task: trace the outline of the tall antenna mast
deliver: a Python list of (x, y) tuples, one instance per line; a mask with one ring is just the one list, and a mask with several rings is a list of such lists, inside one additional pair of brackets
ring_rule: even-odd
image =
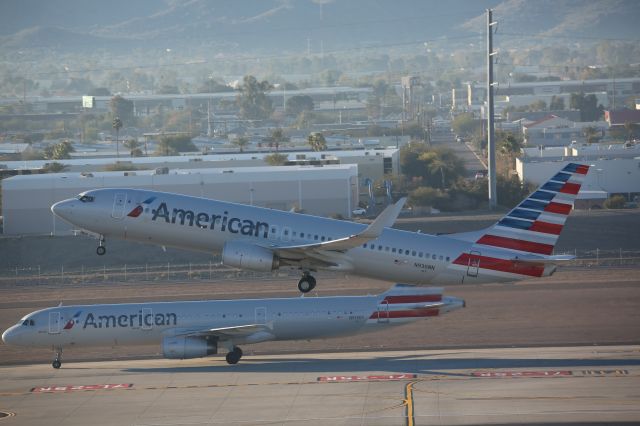
[(487, 107), (487, 137), (488, 165), (488, 184), (489, 208), (492, 210), (496, 208), (497, 204), (496, 171), (495, 146), (494, 121), (494, 98), (493, 87), (494, 83), (493, 78), (493, 56), (497, 53), (493, 51), (493, 31), (492, 27), (498, 23), (492, 21), (492, 10), (487, 8)]

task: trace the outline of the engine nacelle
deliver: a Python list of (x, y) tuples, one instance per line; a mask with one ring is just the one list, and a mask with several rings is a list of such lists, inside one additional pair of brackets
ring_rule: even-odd
[(165, 337), (162, 342), (163, 357), (170, 359), (180, 359), (199, 358), (215, 354), (217, 353), (217, 340), (205, 337)]
[(222, 261), (224, 265), (245, 269), (264, 272), (273, 271), (279, 267), (280, 261), (277, 255), (267, 248), (255, 245), (250, 243), (238, 241), (229, 241), (225, 243), (222, 252)]

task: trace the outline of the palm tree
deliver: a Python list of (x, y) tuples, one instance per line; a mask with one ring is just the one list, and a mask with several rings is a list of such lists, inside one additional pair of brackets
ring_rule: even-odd
[(326, 141), (323, 134), (319, 132), (314, 132), (309, 135), (307, 140), (313, 151), (323, 151), (327, 149)]
[(238, 137), (231, 143), (234, 145), (238, 147), (241, 153), (244, 152), (244, 147), (245, 147), (249, 144), (249, 140), (245, 137)]
[(116, 131), (116, 140), (117, 158), (119, 158), (119, 147), (118, 142), (119, 130), (123, 127), (123, 123), (119, 117), (115, 117), (113, 121), (112, 126)]

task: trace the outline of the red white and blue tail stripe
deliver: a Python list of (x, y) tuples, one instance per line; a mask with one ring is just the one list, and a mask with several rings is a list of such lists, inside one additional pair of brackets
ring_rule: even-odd
[(403, 284), (397, 284), (389, 290), (381, 295), (381, 299), (375, 312), (373, 312), (369, 318), (368, 322), (379, 322), (402, 323), (411, 321), (416, 319), (436, 316), (465, 306), (465, 302), (457, 298), (443, 296), (443, 289), (432, 287), (419, 287)]
[(589, 165), (569, 163), (494, 225), (476, 234), (471, 251), (460, 256), (452, 263), (464, 268), (475, 265), (490, 275), (515, 278), (519, 276), (542, 276), (551, 274), (556, 267), (549, 265), (565, 259), (560, 256), (552, 256), (554, 248), (586, 175), (589, 169)]
[(588, 165), (569, 163), (526, 199), (511, 211), (476, 241), (476, 245), (496, 247), (522, 252), (544, 255), (551, 255), (578, 193), (585, 177), (589, 169)]

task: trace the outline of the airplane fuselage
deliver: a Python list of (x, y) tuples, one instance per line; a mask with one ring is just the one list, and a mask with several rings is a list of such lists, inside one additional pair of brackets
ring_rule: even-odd
[[(66, 200), (65, 218), (78, 227), (109, 238), (117, 238), (212, 253), (220, 253), (227, 242), (238, 241), (268, 248), (299, 244), (311, 244), (334, 240), (361, 232), (366, 226), (362, 224), (176, 194), (130, 189), (103, 189), (86, 192), (95, 199), (90, 203), (73, 200)], [(343, 270), (362, 276), (422, 285), (434, 282), (439, 284), (492, 282), (515, 279), (513, 274), (492, 275), (478, 273), (477, 264), (452, 264), (463, 253), (470, 253), (473, 243), (452, 238), (386, 228), (378, 238), (340, 254), (335, 266), (323, 269)], [(322, 269), (298, 259), (291, 259), (281, 258), (282, 264), (309, 270)], [(492, 256), (493, 249), (486, 249), (483, 255)]]

